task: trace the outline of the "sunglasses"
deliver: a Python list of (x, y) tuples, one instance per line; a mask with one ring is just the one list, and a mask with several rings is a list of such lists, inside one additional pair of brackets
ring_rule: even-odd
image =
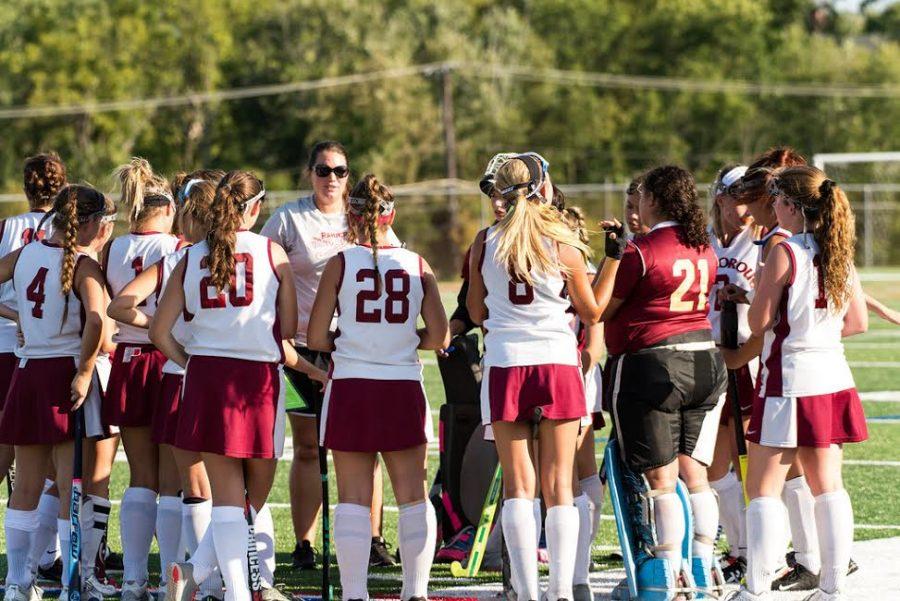
[(337, 178), (342, 179), (348, 176), (350, 172), (348, 166), (342, 165), (332, 167), (322, 164), (317, 164), (314, 168), (315, 174), (319, 177), (327, 177), (333, 173)]

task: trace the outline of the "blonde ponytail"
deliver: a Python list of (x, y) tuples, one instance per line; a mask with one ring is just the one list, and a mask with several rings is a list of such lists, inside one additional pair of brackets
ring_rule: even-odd
[(506, 216), (499, 222), (492, 236), (498, 239), (495, 259), (506, 266), (511, 278), (533, 285), (532, 270), (545, 274), (559, 272), (568, 273), (568, 269), (558, 259), (546, 243), (545, 239), (577, 248), (586, 258), (591, 256), (591, 250), (569, 227), (560, 213), (545, 199), (538, 194), (527, 199), (528, 189), (518, 186), (529, 181), (531, 176), (526, 164), (521, 159), (512, 159), (500, 167), (496, 175), (495, 189), (510, 189), (503, 197), (508, 207)]
[(152, 207), (145, 204), (145, 200), (152, 196), (161, 197), (165, 199), (172, 200), (171, 190), (168, 181), (154, 173), (148, 161), (139, 157), (133, 157), (129, 163), (118, 167), (112, 175), (121, 188), (122, 200), (128, 208), (129, 221), (132, 229), (136, 228), (145, 220), (153, 214), (155, 209), (161, 205), (157, 203)]

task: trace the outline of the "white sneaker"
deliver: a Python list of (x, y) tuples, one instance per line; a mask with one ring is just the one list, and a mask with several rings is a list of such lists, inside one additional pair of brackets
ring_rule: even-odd
[(757, 595), (750, 593), (746, 588), (742, 587), (740, 589), (727, 594), (723, 597), (723, 601), (765, 601), (771, 598), (770, 594), (766, 592)]
[(98, 579), (95, 574), (91, 574), (90, 576), (84, 579), (83, 587), (86, 595), (89, 589), (91, 589), (103, 597), (112, 596), (116, 594), (117, 590), (115, 586), (111, 584), (105, 584)]
[(34, 581), (29, 590), (29, 601), (40, 601), (42, 598), (44, 592), (42, 588), (38, 586)]
[(123, 584), (121, 591), (121, 601), (154, 601), (153, 597), (148, 591), (146, 581), (128, 581)]
[(29, 590), (22, 590), (17, 584), (10, 584), (6, 586), (4, 596), (4, 601), (29, 601)]
[(164, 601), (192, 601), (199, 588), (199, 584), (195, 580), (193, 576), (193, 565), (188, 562), (176, 562), (168, 565), (167, 576), (167, 583)]
[(841, 592), (837, 591), (832, 593), (828, 593), (820, 589), (817, 589), (810, 595), (804, 598), (804, 601), (845, 601), (846, 597)]

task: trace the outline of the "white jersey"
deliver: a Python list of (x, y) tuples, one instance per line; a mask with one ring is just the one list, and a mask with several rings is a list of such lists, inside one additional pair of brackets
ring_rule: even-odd
[[(297, 345), (306, 346), (306, 335), (309, 319), (321, 276), (328, 260), (341, 251), (354, 245), (349, 241), (347, 216), (343, 211), (336, 213), (323, 213), (317, 207), (311, 195), (279, 207), (266, 222), (260, 233), (270, 238), (282, 246), (287, 254), (294, 277), (298, 309), (298, 329), (294, 340)], [(388, 233), (388, 243), (393, 246), (402, 246), (392, 230)]]
[[(16, 263), (12, 280), (18, 305), (19, 319), (25, 342), (23, 346), (16, 349), (16, 355), (23, 358), (78, 357), (81, 351), (81, 337), (84, 316), (82, 304), (75, 289), (67, 295), (62, 294), (60, 278), (63, 247), (44, 241), (24, 246)], [(76, 259), (76, 273), (82, 262), (94, 260), (80, 253)]]
[[(718, 291), (731, 283), (742, 289), (748, 291), (753, 290), (755, 274), (761, 248), (754, 243), (754, 226), (747, 226), (730, 241), (729, 246), (723, 246), (710, 227), (709, 235), (711, 245), (718, 259), (718, 269), (714, 284), (709, 293), (709, 311), (708, 316), (712, 329), (713, 337), (717, 344), (721, 344), (721, 303), (718, 299)], [(747, 317), (750, 305), (743, 303), (737, 303), (738, 323), (738, 343), (744, 343), (751, 335)]]
[(187, 249), (184, 277), (185, 312), (186, 332), (185, 349), (188, 355), (216, 356), (263, 362), (283, 362), (280, 328), (277, 316), (279, 280), (276, 274), (270, 248), (272, 242), (267, 238), (248, 231), (239, 231), (236, 236), (234, 285), (219, 294), (211, 282), (207, 261), (209, 250), (206, 240)]
[[(179, 261), (185, 256), (188, 247), (184, 247), (162, 258), (157, 265), (160, 296)], [(187, 334), (186, 326), (182, 314), (177, 319), (172, 331), (173, 336), (180, 345), (184, 346)], [(169, 358), (163, 366), (163, 373), (180, 375), (184, 375), (184, 369)]]
[(818, 264), (818, 246), (811, 234), (798, 234), (781, 243), (790, 253), (792, 268), (791, 279), (784, 289), (773, 328), (765, 333), (762, 355), (763, 368), (761, 389), (766, 397), (792, 397), (811, 396), (836, 392), (854, 387), (854, 381), (844, 353), (841, 337), (847, 307), (838, 313), (829, 308)]
[[(0, 221), (0, 258), (18, 249), (34, 240), (39, 240), (48, 237), (52, 234), (49, 218), (39, 231), (38, 227), (41, 221), (47, 214), (45, 211), (31, 211), (26, 213), (10, 217)], [(16, 324), (12, 321), (0, 318), (0, 353), (13, 353), (18, 345)], [(0, 302), (16, 310), (15, 292), (12, 282), (9, 281), (0, 285)]]
[[(114, 239), (109, 245), (104, 261), (104, 270), (110, 294), (114, 297), (143, 270), (145, 266), (149, 266), (175, 251), (179, 244), (178, 238), (170, 234), (154, 232), (130, 233)], [(118, 331), (113, 338), (116, 343), (150, 344), (149, 330), (118, 322)], [(162, 288), (158, 287), (156, 293), (147, 298), (139, 308), (147, 317), (153, 317)]]
[(371, 247), (355, 246), (338, 253), (343, 263), (337, 298), (339, 310), (335, 350), (332, 354), (333, 378), (362, 378), (384, 380), (421, 380), (422, 370), (417, 351), (420, 340), (417, 334), (417, 319), (420, 314), (424, 295), (423, 260), (416, 253), (397, 247), (378, 247), (378, 264), (382, 285), (381, 295), (376, 294), (376, 282)]
[[(576, 339), (571, 327), (571, 316), (567, 313), (570, 303), (563, 295), (565, 281), (559, 273), (545, 274), (534, 271), (530, 274), (535, 285), (512, 281), (505, 265), (499, 264), (495, 258), (498, 243), (496, 226), (491, 226), (487, 231), (480, 269), (487, 292), (486, 301), (488, 315), (483, 325), (486, 331), (484, 365), (502, 367), (550, 364), (579, 365), (579, 355)], [(555, 245), (549, 240), (544, 240), (549, 250), (555, 254)]]

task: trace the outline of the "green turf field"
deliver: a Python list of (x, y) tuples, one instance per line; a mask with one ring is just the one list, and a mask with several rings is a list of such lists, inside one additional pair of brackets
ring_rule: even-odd
[[(857, 540), (900, 535), (900, 506), (891, 500), (900, 486), (900, 385), (900, 329), (871, 316), (869, 333), (845, 341), (848, 355), (860, 392), (899, 391), (890, 401), (863, 401), (867, 416), (878, 420), (869, 423), (870, 440), (862, 444), (848, 446), (846, 453), (847, 464), (844, 468), (844, 478), (854, 504)], [(314, 591), (320, 581), (319, 572), (295, 573), (290, 571), (290, 553), (294, 543), (289, 511), (287, 483), (288, 461), (281, 461), (270, 500), (277, 533), (278, 568), (277, 579), (290, 590)], [(866, 291), (900, 310), (900, 273), (880, 269), (879, 274), (893, 276), (865, 280)], [(433, 354), (424, 354), (426, 388), (436, 422), (438, 408), (444, 401), (444, 393)], [(371, 570), (382, 575), (370, 582), (370, 592), (399, 591), (399, 568)], [(390, 487), (385, 485), (384, 537), (390, 542), (396, 543), (396, 507)], [(118, 461), (113, 470), (112, 497), (119, 500), (127, 484), (127, 465)], [(617, 544), (614, 525), (610, 519), (605, 519), (595, 545), (608, 546)], [(120, 550), (118, 508), (115, 504), (110, 522), (111, 546)], [(453, 580), (446, 566), (434, 566), (435, 590)], [(452, 311), (451, 303), (455, 302), (455, 282), (442, 286), (445, 302)], [(437, 469), (437, 447), (429, 452), (429, 478)], [(601, 565), (608, 563), (608, 551), (597, 551), (594, 559)], [(151, 559), (154, 571), (158, 571), (158, 561), (155, 551)], [(485, 573), (484, 579), (497, 580), (498, 573)], [(5, 557), (0, 557), (0, 573), (5, 574)], [(603, 508), (604, 514), (611, 518), (608, 502)], [(597, 444), (598, 457), (602, 454), (604, 442)], [(0, 550), (6, 547), (0, 530)], [(333, 485), (331, 504), (337, 501)], [(334, 583), (338, 578), (336, 569), (332, 572)], [(597, 436), (605, 441), (606, 431)]]

